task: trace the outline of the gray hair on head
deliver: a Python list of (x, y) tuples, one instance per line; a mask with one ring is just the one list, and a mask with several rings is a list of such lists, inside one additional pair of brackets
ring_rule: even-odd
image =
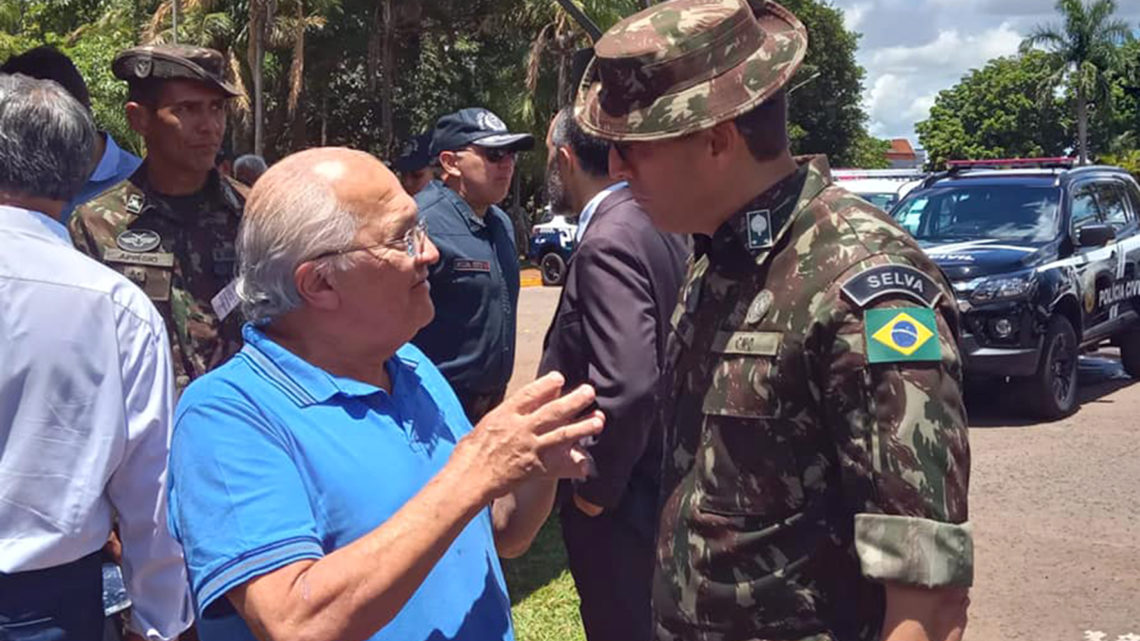
[[(294, 281), (294, 272), (300, 264), (322, 254), (347, 249), (355, 239), (359, 224), (357, 216), (342, 206), (327, 177), (311, 170), (307, 163), (295, 161), (297, 154), (279, 163), (258, 182), (247, 201), (237, 240), (238, 274), (236, 289), (246, 318), (256, 324), (262, 324), (299, 306), (301, 298)], [(317, 267), (332, 272), (349, 268), (353, 263), (352, 254), (325, 257)]]
[(15, 195), (59, 201), (68, 201), (76, 195), (85, 183), (92, 168), (92, 158), (96, 142), (96, 131), (89, 112), (60, 85), (52, 81), (38, 80), (19, 74), (8, 75), (0, 74), (0, 190)]
[(260, 156), (253, 154), (246, 154), (238, 157), (233, 164), (233, 170), (235, 178), (245, 184), (251, 186), (268, 168), (264, 159)]

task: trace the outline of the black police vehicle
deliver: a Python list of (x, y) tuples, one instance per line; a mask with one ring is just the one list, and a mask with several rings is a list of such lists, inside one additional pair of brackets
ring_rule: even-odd
[(1119, 345), (1124, 369), (1131, 377), (1140, 377), (1140, 189), (1134, 179), (1122, 169), (1102, 166), (1073, 167), (1070, 159), (954, 162), (949, 171), (930, 176), (892, 210), (892, 216), (917, 239), (952, 282), (962, 320), (961, 349), (968, 378), (1008, 377), (1020, 385), (1023, 404), (1041, 418), (1057, 418), (1076, 408), (1078, 355), (1107, 343)]

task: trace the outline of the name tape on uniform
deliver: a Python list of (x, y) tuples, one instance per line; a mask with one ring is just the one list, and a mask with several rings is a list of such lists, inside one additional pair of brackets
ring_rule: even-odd
[(491, 265), (490, 261), (463, 259), (455, 259), (453, 262), (453, 270), (463, 272), (490, 272)]
[(174, 263), (174, 254), (167, 252), (158, 252), (142, 253), (130, 252), (118, 249), (106, 249), (103, 253), (104, 262), (122, 263), (136, 265), (169, 268), (173, 267)]
[(783, 335), (779, 332), (758, 332), (740, 331), (734, 332), (722, 331), (717, 333), (714, 339), (712, 350), (716, 352), (731, 355), (776, 356)]
[(236, 292), (236, 287), (237, 279), (230, 281), (221, 291), (212, 298), (211, 305), (219, 322), (223, 321), (240, 303), (240, 298)]
[(865, 270), (848, 279), (842, 286), (842, 291), (856, 304), (862, 308), (879, 298), (891, 295), (901, 295), (931, 307), (935, 305), (943, 291), (936, 281), (922, 271), (906, 265), (882, 265)]

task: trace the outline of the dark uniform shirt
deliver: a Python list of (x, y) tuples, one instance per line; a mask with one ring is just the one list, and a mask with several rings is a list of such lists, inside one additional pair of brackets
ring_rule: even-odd
[(520, 278), (513, 227), (509, 218), (500, 208), (492, 205), (481, 219), (458, 194), (438, 181), (434, 181), (415, 196), (422, 220), (426, 222), (431, 240), (439, 250), (440, 260), (430, 268), (429, 278), (435, 313), (433, 321), (416, 335), (413, 341), (439, 368), (454, 388), (461, 393), (489, 394), (505, 389), (513, 371), (515, 348), (516, 315)]
[[(148, 185), (145, 163), (129, 178), (77, 208), (68, 228), (77, 249), (127, 276), (143, 290), (161, 312), (169, 332), (177, 390), (181, 390), (193, 380), (225, 361), (241, 348), (241, 314), (233, 305), (232, 288), (221, 294), (235, 277), (235, 239), (244, 204), (244, 188), (212, 171), (205, 187), (194, 195), (172, 197), (159, 194)], [(218, 300), (219, 308), (229, 313), (220, 321), (213, 305), (219, 293), (229, 302)]]
[(701, 237), (675, 313), (669, 351), (666, 457), (665, 493), (653, 597), (658, 639), (712, 641), (767, 639), (826, 641), (877, 641), (884, 613), (883, 580), (922, 586), (968, 586), (972, 581), (972, 537), (966, 514), (969, 456), (965, 413), (960, 394), (961, 361), (956, 347), (957, 315), (950, 287), (913, 241), (883, 213), (831, 183), (826, 161), (817, 157), (736, 213), (711, 237)]

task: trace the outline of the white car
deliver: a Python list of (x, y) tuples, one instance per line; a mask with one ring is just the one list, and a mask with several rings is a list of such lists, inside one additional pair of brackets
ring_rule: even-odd
[(920, 184), (927, 174), (914, 170), (880, 170), (838, 169), (832, 171), (833, 178), (841, 186), (886, 212), (890, 212), (895, 205), (912, 190)]

